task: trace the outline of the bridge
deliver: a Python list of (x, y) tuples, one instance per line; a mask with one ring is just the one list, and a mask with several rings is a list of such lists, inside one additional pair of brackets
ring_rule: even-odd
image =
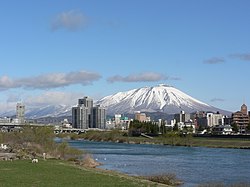
[(11, 123), (0, 123), (0, 131), (3, 132), (8, 132), (17, 131), (21, 131), (23, 127), (23, 125)]
[(55, 134), (64, 133), (77, 133), (75, 134), (85, 133), (89, 131), (105, 131), (104, 129), (92, 128), (85, 129), (71, 128), (63, 128), (59, 127), (61, 128), (55, 128), (54, 131)]
[(85, 133), (86, 131), (86, 129), (82, 129), (72, 128), (57, 128), (53, 130), (55, 131), (54, 132), (55, 134), (64, 133), (77, 133), (75, 134)]

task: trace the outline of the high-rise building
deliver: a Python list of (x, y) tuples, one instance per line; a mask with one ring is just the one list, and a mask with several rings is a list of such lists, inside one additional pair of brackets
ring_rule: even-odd
[(83, 106), (77, 106), (72, 108), (72, 125), (74, 128), (85, 129), (89, 128), (89, 119), (88, 108), (86, 108), (86, 107), (82, 105)]
[(16, 108), (16, 117), (18, 121), (19, 124), (24, 124), (25, 120), (25, 105), (22, 103), (17, 103)]
[(106, 113), (105, 109), (99, 106), (97, 106), (93, 107), (93, 101), (92, 99), (88, 97), (83, 97), (85, 98), (78, 99), (78, 105), (74, 107), (72, 107), (72, 126), (75, 128), (85, 129), (90, 128), (105, 128), (106, 118)]
[(104, 129), (106, 125), (106, 113), (105, 109), (101, 107), (98, 105), (94, 107), (92, 107), (91, 114), (91, 128), (97, 128)]
[(188, 114), (183, 111), (182, 111), (179, 113), (174, 115), (174, 118), (178, 124), (178, 122), (184, 122), (182, 123), (189, 121), (190, 119), (190, 114)]
[(88, 108), (92, 108), (93, 106), (93, 99), (90, 98), (86, 96), (87, 97), (82, 98), (78, 100), (78, 105), (83, 105)]

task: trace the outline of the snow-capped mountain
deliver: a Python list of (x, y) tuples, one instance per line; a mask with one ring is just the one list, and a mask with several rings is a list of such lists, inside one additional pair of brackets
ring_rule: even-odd
[[(218, 111), (223, 114), (228, 115), (230, 114), (230, 112), (221, 110), (195, 99), (179, 90), (171, 86), (162, 84), (154, 87), (145, 87), (124, 92), (120, 92), (103, 98), (94, 103), (106, 108), (107, 114), (112, 115), (119, 113), (122, 114), (132, 114), (136, 111), (147, 112), (158, 112), (170, 114), (178, 113), (182, 110), (188, 113), (199, 111), (207, 111), (216, 112)], [(72, 106), (64, 105), (50, 105), (42, 107), (38, 106), (26, 106), (25, 114), (26, 118), (33, 119), (44, 117), (52, 117), (71, 116), (71, 110)], [(15, 116), (15, 107), (13, 110), (0, 113), (0, 117), (9, 116)]]
[(48, 117), (52, 117), (67, 116), (71, 115), (71, 106), (65, 105), (50, 105), (42, 107), (36, 108), (38, 107), (28, 108), (25, 113), (26, 113), (25, 116), (29, 118), (33, 118)]
[[(55, 117), (66, 116), (70, 116), (71, 114), (71, 108), (73, 107), (66, 105), (49, 105), (45, 106), (37, 106), (29, 107), (31, 106), (26, 106), (25, 115), (26, 118), (33, 119), (44, 117)], [(15, 110), (10, 110), (12, 111), (5, 112), (0, 114), (0, 116), (4, 117), (9, 116), (15, 116), (16, 114)]]
[(178, 113), (182, 110), (189, 113), (197, 111), (211, 111), (215, 112), (219, 111), (223, 113), (224, 111), (214, 107), (195, 99), (179, 90), (171, 86), (161, 84), (154, 87), (145, 87), (124, 92), (120, 92), (113, 95), (107, 96), (96, 102), (96, 103), (107, 109), (107, 114), (124, 113), (134, 113), (135, 111), (150, 112), (162, 112), (170, 114)]

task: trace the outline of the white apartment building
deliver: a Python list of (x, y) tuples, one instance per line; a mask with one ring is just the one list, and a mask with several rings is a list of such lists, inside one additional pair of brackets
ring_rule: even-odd
[(207, 125), (208, 127), (212, 127), (218, 125), (222, 125), (224, 124), (223, 120), (223, 116), (222, 114), (212, 113), (208, 113), (206, 114), (207, 116)]

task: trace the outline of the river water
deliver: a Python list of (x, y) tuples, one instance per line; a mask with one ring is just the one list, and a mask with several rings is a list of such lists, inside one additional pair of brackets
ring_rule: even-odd
[(213, 182), (216, 183), (233, 184), (242, 182), (250, 184), (250, 150), (238, 149), (209, 148), (199, 147), (176, 147), (160, 145), (123, 144), (121, 143), (83, 141), (69, 141), (69, 144), (73, 147), (90, 152), (97, 161), (104, 165), (99, 166), (104, 169), (114, 170), (131, 175), (138, 175), (140, 176), (173, 173), (184, 182), (184, 186), (196, 186), (200, 184), (204, 184)]

